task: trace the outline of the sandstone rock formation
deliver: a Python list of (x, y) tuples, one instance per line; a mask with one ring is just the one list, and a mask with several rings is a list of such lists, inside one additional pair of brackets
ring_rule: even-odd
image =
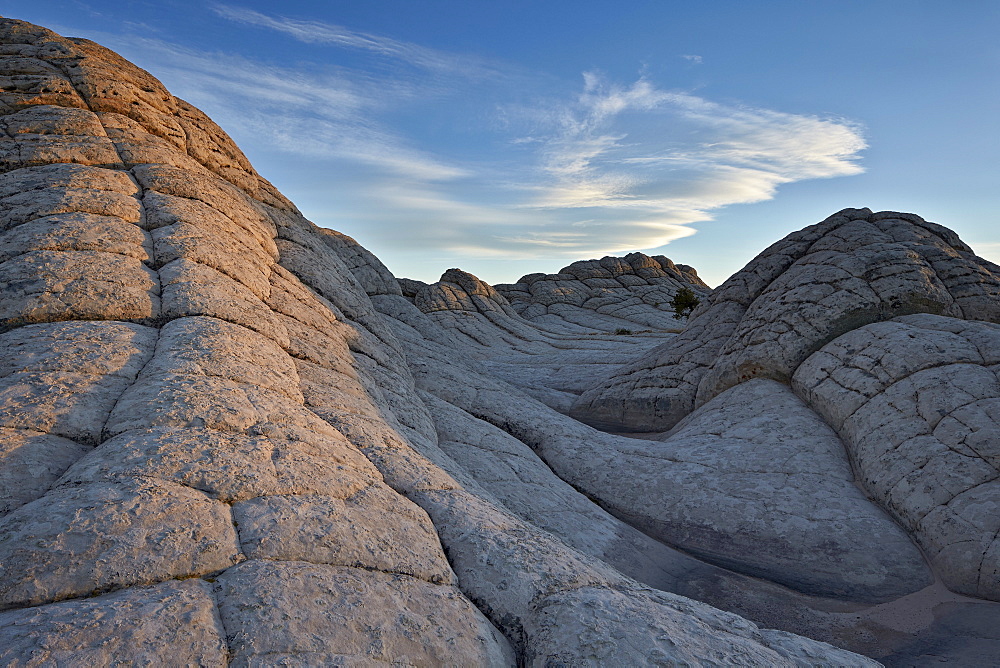
[(838, 336), (869, 323), (911, 313), (932, 313), (975, 320), (1000, 321), (1000, 268), (977, 256), (950, 231), (911, 214), (847, 209), (772, 245), (713, 292), (692, 316), (690, 324), (678, 338), (653, 351), (581, 397), (574, 412), (596, 422), (644, 431), (668, 429), (687, 413), (728, 388), (755, 376), (787, 382), (798, 365), (814, 352)]
[[(175, 663), (179, 665), (877, 665), (852, 650), (906, 665), (935, 655), (976, 664), (998, 653), (997, 555), (997, 387), (1000, 269), (978, 259), (947, 230), (905, 215), (850, 211), (778, 243), (709, 297), (681, 334), (665, 303), (680, 285), (708, 294), (692, 269), (640, 254), (572, 264), (560, 274), (494, 288), (457, 269), (432, 285), (400, 280), (350, 237), (314, 226), (256, 172), (221, 129), (150, 76), (99, 45), (5, 18), (0, 23), (0, 124), (5, 134), (0, 155), (0, 661), (9, 664)], [(641, 439), (599, 431), (564, 414), (571, 411), (591, 423), (656, 432)]]
[[(558, 410), (568, 410), (581, 392), (605, 378), (618, 367), (667, 339), (680, 329), (678, 321), (658, 310), (647, 308), (643, 312), (648, 318), (669, 320), (669, 327), (650, 329), (645, 325), (578, 307), (573, 318), (549, 317), (526, 321), (498, 290), (465, 271), (450, 269), (437, 282), (429, 285), (403, 278), (400, 282), (402, 293), (425, 317), (415, 316), (411, 305), (383, 300), (377, 302), (380, 309), (395, 320), (402, 320), (417, 328), (426, 339), (440, 342), (447, 341), (452, 348), (457, 347), (497, 376), (511, 381), (532, 396)], [(582, 292), (591, 290), (576, 280), (571, 288)], [(623, 299), (629, 301), (635, 298), (624, 295)]]
[(479, 665), (615, 659), (632, 662), (717, 660), (746, 665), (797, 663), (805, 657), (863, 661), (829, 646), (756, 626), (734, 615), (641, 585), (513, 515), (470, 479), (467, 487), (423, 453), (437, 455), (438, 429), (415, 389), (402, 349), (365, 291), (403, 299), (391, 275), (347, 237), (317, 230), (255, 172), (223, 132), (191, 106), (173, 97), (153, 78), (90, 41), (63, 38), (31, 24), (2, 21), (4, 155), (0, 182), (4, 259), (1, 265), (3, 348), (2, 423), (5, 515), (0, 529), (0, 654), (6, 662), (141, 662), (157, 655), (179, 664), (388, 663)]
[(532, 322), (558, 324), (563, 321), (590, 326), (597, 326), (607, 331), (617, 328), (650, 327), (669, 330), (678, 326), (669, 303), (679, 288), (689, 288), (701, 298), (711, 291), (691, 266), (677, 265), (664, 256), (649, 257), (641, 253), (632, 253), (621, 258), (613, 257), (575, 262), (554, 274), (528, 274), (514, 284), (495, 285), (497, 291), (507, 298), (516, 312)]
[(838, 337), (800, 365), (792, 379), (793, 388), (840, 433), (866, 491), (895, 517), (914, 536), (945, 583), (955, 591), (1000, 601), (1000, 476), (1000, 325), (922, 314), (870, 324)]
[(668, 429), (697, 405), (706, 411), (735, 386), (755, 378), (771, 378), (787, 383), (840, 434), (864, 490), (906, 527), (929, 556), (942, 580), (955, 591), (1000, 601), (1000, 480), (995, 455), (1000, 442), (1000, 380), (996, 375), (1000, 340), (1000, 267), (978, 257), (950, 231), (909, 214), (848, 209), (775, 244), (723, 284), (692, 317), (689, 327), (674, 339), (633, 362), (580, 397), (570, 412), (599, 424), (649, 431)]

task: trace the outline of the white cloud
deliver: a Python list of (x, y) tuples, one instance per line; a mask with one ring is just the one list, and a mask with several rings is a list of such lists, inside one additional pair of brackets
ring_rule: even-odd
[(691, 54), (685, 54), (680, 57), (694, 64), (703, 64), (703, 57), (699, 55)]
[[(358, 237), (380, 255), (433, 255), (437, 264), (443, 256), (494, 258), (581, 258), (653, 248), (695, 233), (694, 223), (711, 220), (713, 209), (767, 199), (784, 183), (861, 173), (857, 158), (866, 145), (859, 129), (847, 121), (716, 103), (689, 93), (665, 90), (645, 78), (623, 86), (592, 72), (583, 73), (583, 87), (560, 95), (542, 73), (531, 79), (496, 68), (497, 76), (477, 77), (490, 69), (476, 60), (338, 26), (268, 16), (249, 10), (220, 5), (215, 11), (228, 19), (285, 33), (305, 43), (336, 46), (406, 63), (430, 74), (357, 64), (352, 68), (313, 63), (279, 67), (234, 54), (200, 52), (146, 38), (101, 37), (104, 42), (129, 56), (141, 56), (174, 93), (203, 108), (247, 149), (301, 156), (301, 173), (309, 173), (314, 191), (286, 194), (312, 203), (306, 215)], [(471, 153), (450, 126), (466, 123), (468, 136), (482, 142), (483, 155)], [(414, 122), (424, 114), (441, 128), (424, 138)], [(521, 102), (496, 105), (496, 98)]]
[(455, 75), (475, 77), (496, 73), (495, 69), (478, 57), (462, 54), (454, 54), (375, 34), (353, 31), (343, 26), (321, 21), (300, 20), (278, 16), (270, 16), (247, 8), (218, 4), (211, 8), (220, 17), (241, 23), (274, 30), (288, 35), (304, 43), (319, 44), (362, 50), (429, 70)]
[[(593, 73), (585, 73), (583, 90), (576, 100), (544, 107), (549, 119), (549, 134), (536, 133), (532, 138), (539, 147), (538, 170), (545, 176), (524, 189), (530, 195), (521, 206), (537, 208), (539, 216), (569, 220), (565, 210), (587, 211), (589, 240), (624, 248), (652, 248), (693, 231), (680, 226), (711, 219), (711, 211), (728, 205), (761, 201), (773, 197), (778, 186), (798, 180), (860, 174), (857, 158), (866, 145), (859, 128), (842, 120), (790, 114), (771, 110), (718, 104), (687, 93), (662, 90), (643, 78), (629, 86), (616, 85)], [(538, 113), (528, 111), (533, 123), (538, 124)]]
[(134, 51), (156, 62), (155, 73), (176, 96), (191, 100), (225, 128), (238, 129), (242, 139), (313, 159), (339, 159), (362, 163), (390, 173), (433, 181), (459, 178), (465, 174), (464, 170), (412, 145), (405, 137), (377, 119), (377, 113), (421, 97), (419, 89), (410, 83), (388, 77), (375, 80), (366, 73), (331, 67), (281, 67), (269, 65), (234, 54), (196, 51), (151, 38), (107, 36), (103, 41), (126, 53)]

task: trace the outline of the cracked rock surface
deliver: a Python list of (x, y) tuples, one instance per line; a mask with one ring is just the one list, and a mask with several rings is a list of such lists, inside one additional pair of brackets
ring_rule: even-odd
[(836, 337), (864, 325), (913, 313), (930, 313), (968, 320), (1000, 321), (1000, 267), (976, 256), (952, 231), (913, 215), (890, 212), (873, 213), (867, 209), (846, 209), (819, 223), (796, 232), (769, 247), (712, 293), (697, 309), (684, 332), (583, 393), (571, 412), (590, 422), (623, 430), (654, 431), (669, 429), (690, 411), (738, 383), (757, 376), (788, 382), (801, 362)]
[(652, 431), (670, 428), (676, 438), (693, 416), (710, 409), (731, 392), (766, 378), (780, 381), (816, 412), (842, 442), (860, 486), (870, 498), (893, 517), (921, 547), (938, 577), (954, 592), (1000, 601), (998, 449), (1000, 442), (1000, 364), (1000, 268), (977, 256), (950, 231), (909, 214), (849, 209), (774, 244), (712, 294), (682, 334), (619, 369), (613, 376), (582, 393), (569, 412), (597, 424)]
[[(0, 377), (4, 516), (0, 525), (0, 652), (5, 663), (142, 663), (151, 657), (204, 665), (350, 661), (509, 665), (515, 659), (509, 642), (460, 590), (428, 514), (393, 488), (349, 436), (307, 406), (300, 364), (327, 374), (331, 389), (321, 402), (378, 417), (352, 349), (391, 348), (280, 264), (283, 245), (291, 267), (304, 258), (325, 267), (331, 284), (362, 308), (367, 299), (334, 251), (290, 203), (259, 177), (228, 137), (203, 114), (169, 94), (155, 79), (92, 42), (64, 38), (30, 24), (4, 19), (0, 49), (9, 84), (0, 99), (5, 136), (0, 189), (3, 231)], [(313, 236), (329, 258), (295, 242)], [(308, 353), (321, 337), (329, 339), (325, 357)], [(390, 350), (381, 362), (390, 364), (400, 353)]]
[(1000, 476), (1000, 324), (961, 320), (921, 313), (867, 325), (835, 339), (805, 361), (793, 375), (793, 386), (841, 435), (866, 491), (893, 515), (915, 538), (944, 582), (956, 592), (1000, 601)]
[[(629, 497), (598, 503), (620, 455), (625, 471), (684, 463), (675, 479), (683, 488), (691, 447), (667, 440), (647, 442), (657, 454), (651, 467), (640, 442), (595, 431), (555, 412), (605, 369), (674, 336), (669, 330), (633, 338), (610, 334), (593, 322), (654, 322), (657, 307), (616, 309), (582, 303), (591, 323), (531, 324), (497, 291), (455, 274), (459, 291), (428, 290), (424, 312), (377, 259), (347, 236), (314, 227), (254, 169), (225, 133), (201, 112), (167, 92), (156, 79), (101, 46), (18, 21), (0, 18), (0, 236), (0, 660), (6, 664), (139, 664), (165, 660), (181, 665), (543, 665), (562, 664), (876, 665), (868, 658), (789, 631), (841, 642), (852, 635), (852, 609), (821, 618), (811, 598), (871, 585), (880, 601), (918, 588), (927, 574), (898, 548), (899, 568), (869, 582), (875, 567), (841, 583), (805, 562), (785, 586), (754, 579), (782, 568), (743, 561), (705, 549), (705, 561), (675, 550), (658, 514), (637, 515)], [(896, 550), (897, 527), (846, 491), (849, 479), (830, 432), (804, 455), (843, 505), (824, 513), (804, 502), (786, 503), (802, 533), (835, 531), (843, 507), (865, 522), (884, 522), (887, 545)], [(781, 527), (763, 471), (735, 472), (748, 498), (758, 489), (760, 519), (741, 546), (763, 547)], [(633, 258), (614, 280), (626, 288), (672, 281), (697, 285), (693, 271), (652, 258)], [(744, 454), (754, 449), (754, 436), (702, 428), (692, 417), (691, 432)], [(562, 351), (543, 383), (508, 384), (546, 351)], [(711, 522), (706, 505), (682, 505), (680, 526)], [(783, 630), (770, 630), (683, 594), (738, 609)], [(779, 437), (780, 477), (803, 466)], [(593, 491), (573, 489), (601, 469)], [(895, 647), (875, 642), (870, 649), (885, 654)]]

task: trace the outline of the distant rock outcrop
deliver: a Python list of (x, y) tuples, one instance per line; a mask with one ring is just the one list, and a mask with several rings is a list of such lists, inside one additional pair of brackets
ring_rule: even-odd
[(567, 321), (575, 324), (612, 330), (618, 327), (650, 327), (664, 329), (678, 329), (670, 304), (675, 293), (682, 287), (690, 289), (702, 298), (711, 291), (691, 266), (675, 264), (664, 256), (647, 256), (641, 253), (631, 253), (623, 257), (605, 257), (601, 259), (574, 262), (556, 274), (528, 274), (515, 283), (495, 285), (496, 290), (505, 297), (519, 315), (533, 322), (551, 324)]
[[(150, 76), (103, 47), (22, 22), (0, 18), (0, 474), (0, 662), (7, 664), (350, 665), (877, 665), (854, 651), (903, 664), (934, 656), (978, 666), (1000, 653), (997, 563), (1000, 325), (1000, 269), (975, 257), (951, 232), (909, 215), (849, 210), (774, 245), (711, 295), (690, 268), (640, 254), (576, 263), (558, 273), (495, 288), (456, 268), (431, 285), (397, 278), (373, 255), (344, 234), (315, 227), (257, 173), (221, 129)], [(680, 286), (706, 297), (682, 333), (667, 303)], [(608, 427), (652, 431), (637, 438), (596, 430), (565, 413)]]
[[(406, 316), (410, 308), (388, 307), (387, 314), (406, 319), (429, 339), (447, 341), (464, 349), (463, 355), (477, 360), (494, 374), (513, 383), (537, 399), (558, 410), (569, 410), (579, 393), (605, 378), (619, 367), (679, 331), (681, 325), (672, 318), (669, 328), (650, 329), (646, 326), (584, 309), (577, 309), (576, 317), (570, 320), (554, 316), (540, 321), (525, 321), (499, 291), (471, 274), (457, 269), (450, 269), (432, 285), (404, 278), (399, 281), (402, 293), (426, 317), (416, 321)], [(663, 314), (649, 306), (645, 313), (654, 318)]]

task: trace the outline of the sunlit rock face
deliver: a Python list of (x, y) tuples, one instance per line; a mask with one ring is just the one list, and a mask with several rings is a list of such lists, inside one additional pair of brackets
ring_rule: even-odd
[[(257, 173), (223, 131), (193, 107), (171, 96), (154, 78), (94, 43), (64, 38), (29, 24), (6, 20), (2, 24), (3, 84), (2, 216), (0, 410), (4, 518), (0, 532), (0, 654), (6, 662), (127, 663), (167, 657), (180, 664), (385, 661), (429, 662), (447, 652), (457, 664), (508, 663), (514, 658), (509, 642), (460, 590), (428, 513), (394, 490), (346, 432), (348, 422), (376, 421), (371, 433), (390, 430), (364, 386), (350, 351), (374, 348), (383, 364), (402, 368), (399, 351), (358, 323), (377, 317), (348, 264), (357, 260), (333, 235), (320, 233)], [(339, 428), (318, 407), (346, 410)], [(316, 282), (311, 289), (289, 267)]]
[[(3, 18), (0, 28), (0, 398), (0, 663), (139, 664), (168, 660), (181, 665), (876, 665), (856, 652), (899, 662), (932, 654), (974, 665), (999, 652), (997, 595), (995, 386), (998, 364), (996, 268), (973, 257), (949, 231), (908, 216), (848, 212), (779, 243), (711, 295), (691, 268), (639, 254), (575, 263), (556, 276), (532, 275), (513, 286), (491, 286), (456, 268), (431, 285), (399, 279), (349, 236), (315, 227), (257, 173), (221, 129), (150, 76), (99, 45)], [(677, 368), (690, 385), (668, 433), (646, 390), (667, 392)], [(685, 330), (665, 302), (683, 286), (704, 298)], [(587, 420), (656, 432), (639, 439), (597, 430), (566, 414), (582, 406)], [(643, 364), (646, 374), (613, 412), (600, 402)], [(673, 346), (688, 351), (676, 365), (647, 364)], [(881, 256), (846, 249), (863, 231)]]

